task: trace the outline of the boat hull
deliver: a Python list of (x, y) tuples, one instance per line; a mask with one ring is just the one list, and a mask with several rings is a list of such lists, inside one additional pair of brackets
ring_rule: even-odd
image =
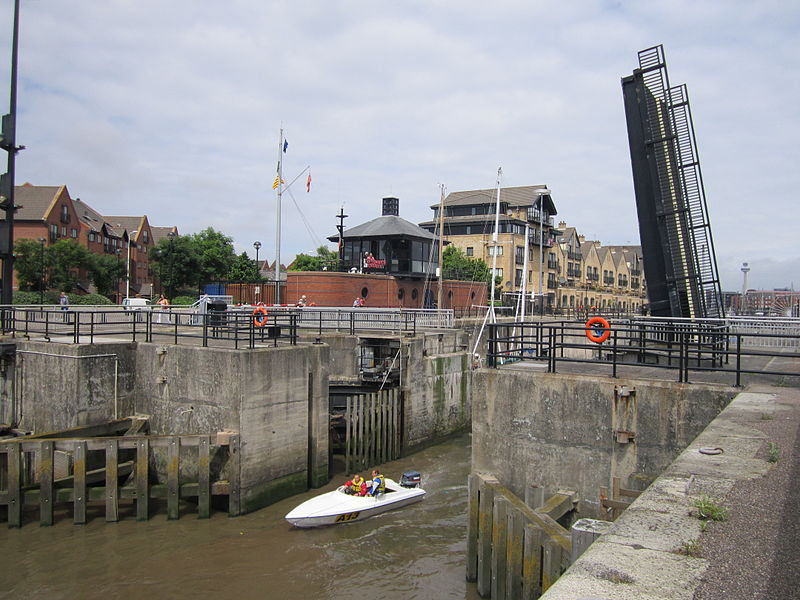
[(420, 488), (403, 488), (390, 479), (386, 479), (387, 492), (377, 497), (363, 497), (344, 494), (340, 489), (313, 498), (301, 504), (285, 516), (286, 520), (294, 526), (305, 528), (339, 524), (359, 521), (381, 513), (421, 501), (424, 497), (426, 492)]

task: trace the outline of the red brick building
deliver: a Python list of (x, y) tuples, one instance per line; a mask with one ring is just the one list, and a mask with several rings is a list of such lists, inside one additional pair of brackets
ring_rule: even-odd
[[(289, 271), (287, 275), (285, 298), (286, 303), (295, 304), (303, 294), (307, 297), (307, 301), (318, 306), (351, 306), (356, 297), (364, 298), (366, 307), (377, 308), (393, 307), (410, 308), (424, 308), (424, 297), (437, 298), (438, 284), (436, 280), (401, 278), (390, 275), (329, 272)], [(485, 284), (476, 282), (443, 280), (442, 308), (464, 309), (474, 305), (487, 305), (487, 290)]]

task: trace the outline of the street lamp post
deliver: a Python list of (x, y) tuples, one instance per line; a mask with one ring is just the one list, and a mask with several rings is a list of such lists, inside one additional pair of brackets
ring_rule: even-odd
[(40, 253), (40, 305), (43, 305), (43, 296), (45, 281), (45, 259), (44, 255), (46, 239), (40, 237), (38, 240), (41, 246)]
[(167, 295), (169, 300), (172, 301), (173, 288), (174, 266), (174, 238), (176, 237), (176, 233), (173, 231), (168, 232), (170, 260), (169, 261), (169, 276), (167, 288)]
[(116, 302), (119, 303), (120, 287), (120, 279), (119, 275), (120, 271), (121, 253), (121, 248), (117, 247), (115, 250), (115, 254), (117, 258), (118, 267), (117, 270), (118, 275), (117, 279), (117, 283), (115, 292)]
[(252, 244), (255, 249), (256, 254), (254, 255), (256, 256), (255, 260), (257, 271), (259, 277), (258, 278), (260, 279), (259, 255), (259, 250), (261, 246), (262, 245), (260, 241), (256, 241)]
[(127, 275), (126, 290), (126, 298), (130, 298), (130, 283), (131, 275), (130, 270), (131, 264), (131, 255), (130, 251), (132, 238), (138, 233), (138, 230), (133, 230), (128, 236), (127, 261), (126, 271)]

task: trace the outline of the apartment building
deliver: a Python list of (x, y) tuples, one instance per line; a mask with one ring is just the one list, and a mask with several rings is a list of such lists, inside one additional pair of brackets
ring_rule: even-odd
[[(161, 237), (178, 230), (174, 227), (151, 227), (146, 216), (105, 216), (79, 198), (71, 198), (66, 185), (56, 186), (35, 186), (28, 183), (15, 187), (15, 203), (20, 206), (15, 216), (14, 229), (14, 239), (35, 239), (48, 246), (61, 239), (73, 239), (95, 254), (110, 254), (130, 266), (130, 292), (150, 296), (154, 289), (154, 279), (148, 256), (149, 251)], [(79, 287), (85, 291), (92, 291), (87, 278), (83, 273)], [(121, 280), (118, 298), (127, 292), (127, 283)], [(13, 289), (19, 289), (15, 278)]]
[[(464, 252), (468, 257), (482, 259), (490, 268), (495, 264), (495, 275), (501, 279), (501, 288), (504, 294), (521, 292), (524, 278), (526, 293), (542, 294), (547, 282), (555, 272), (554, 264), (547, 260), (548, 251), (556, 245), (557, 232), (553, 225), (553, 216), (557, 214), (549, 189), (544, 185), (500, 188), (498, 217), (498, 194), (496, 189), (472, 190), (449, 193), (442, 203), (442, 222), (444, 239)], [(440, 215), (440, 204), (431, 205), (435, 218), (418, 225), (434, 234), (438, 234)], [(497, 220), (497, 240), (493, 239)]]

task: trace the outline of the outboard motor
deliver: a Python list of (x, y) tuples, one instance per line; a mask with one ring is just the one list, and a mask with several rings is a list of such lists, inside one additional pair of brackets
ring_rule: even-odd
[(402, 473), (401, 478), (399, 483), (402, 487), (409, 488), (415, 488), (420, 486), (421, 476), (419, 472), (412, 470)]

